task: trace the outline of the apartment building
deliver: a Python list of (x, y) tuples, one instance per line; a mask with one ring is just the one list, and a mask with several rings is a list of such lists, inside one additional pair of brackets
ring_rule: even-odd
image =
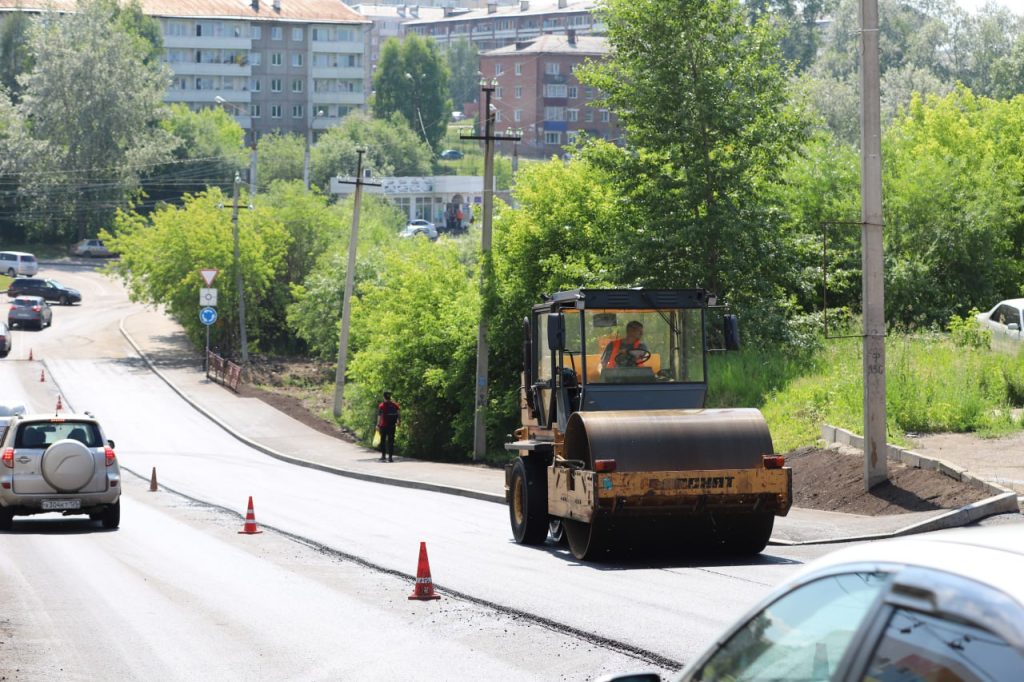
[(520, 0), (514, 4), (504, 5), (492, 0), (482, 9), (468, 9), (444, 8), (444, 16), (440, 18), (414, 20), (404, 24), (405, 32), (432, 38), (443, 48), (461, 39), (467, 39), (482, 51), (495, 49), (516, 43), (535, 39), (544, 34), (567, 34), (571, 29), (578, 35), (600, 35), (605, 33), (605, 27), (594, 14), (597, 0)]
[(337, 0), (252, 0), (248, 3), (219, 0), (142, 0), (143, 11), (158, 20), (162, 30), (166, 61), (174, 73), (165, 101), (184, 103), (194, 110), (214, 106), (224, 106), (246, 131), (248, 143), (271, 131), (293, 132), (314, 140), (318, 132), (337, 124), (351, 109), (366, 107), (369, 65), (365, 55), (371, 22)]
[(611, 140), (619, 139), (617, 118), (606, 108), (598, 91), (580, 84), (574, 70), (587, 59), (603, 59), (610, 51), (607, 38), (596, 36), (578, 36), (571, 30), (565, 35), (546, 35), (480, 54), (481, 72), (484, 78), (497, 83), (491, 101), (495, 108), (495, 130), (517, 129), (523, 132), (517, 151), (525, 156), (542, 157), (560, 154), (562, 145), (572, 144), (580, 134)]

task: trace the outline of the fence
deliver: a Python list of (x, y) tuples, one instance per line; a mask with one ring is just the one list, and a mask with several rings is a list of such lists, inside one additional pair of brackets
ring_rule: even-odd
[(241, 381), (242, 367), (226, 359), (211, 351), (207, 351), (206, 376), (236, 392)]

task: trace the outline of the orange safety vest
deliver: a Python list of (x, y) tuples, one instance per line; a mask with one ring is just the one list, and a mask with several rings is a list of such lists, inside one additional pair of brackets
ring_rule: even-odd
[[(611, 342), (611, 349), (607, 364), (606, 365), (607, 368), (613, 368), (617, 367), (615, 359), (620, 352), (621, 346), (623, 340), (617, 338)], [(634, 341), (631, 349), (637, 349), (641, 342), (638, 340)], [(642, 365), (642, 362), (638, 362), (637, 365)]]

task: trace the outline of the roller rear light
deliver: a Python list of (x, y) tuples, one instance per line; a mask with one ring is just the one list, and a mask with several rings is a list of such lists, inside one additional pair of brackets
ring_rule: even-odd
[(611, 459), (594, 460), (594, 468), (596, 472), (610, 473), (616, 471), (616, 460)]
[(763, 464), (766, 469), (778, 469), (783, 467), (785, 462), (784, 456), (780, 455), (767, 455), (763, 457)]

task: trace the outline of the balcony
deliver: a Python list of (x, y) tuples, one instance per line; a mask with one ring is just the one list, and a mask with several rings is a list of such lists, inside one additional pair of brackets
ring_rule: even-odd
[(203, 49), (231, 49), (248, 51), (251, 47), (251, 40), (248, 38), (220, 36), (165, 36), (163, 38), (165, 49), (180, 48)]
[(252, 72), (251, 66), (232, 63), (215, 63), (175, 62), (169, 64), (175, 75), (186, 76), (215, 76), (238, 77), (250, 77)]
[(363, 66), (354, 67), (342, 66), (313, 66), (311, 70), (311, 78), (342, 78), (362, 80), (366, 77), (366, 72)]
[(344, 54), (364, 54), (364, 45), (362, 41), (325, 41), (313, 40), (311, 43), (313, 52), (322, 52)]
[(338, 92), (316, 92), (313, 96), (313, 100), (315, 104), (331, 104), (362, 105), (365, 103), (365, 95), (361, 92), (356, 92), (340, 91)]

